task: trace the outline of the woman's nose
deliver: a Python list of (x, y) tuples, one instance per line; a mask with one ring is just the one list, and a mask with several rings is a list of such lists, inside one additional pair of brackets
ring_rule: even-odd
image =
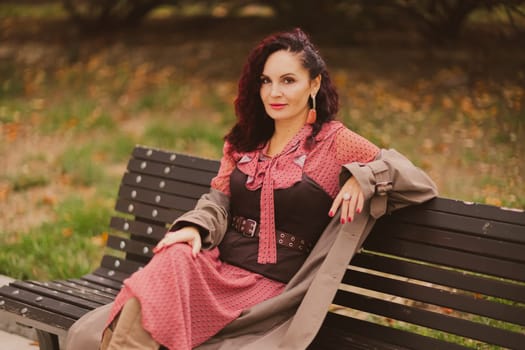
[(277, 84), (272, 84), (271, 86), (270, 95), (273, 97), (277, 96), (281, 96), (282, 94), (282, 92), (279, 85)]

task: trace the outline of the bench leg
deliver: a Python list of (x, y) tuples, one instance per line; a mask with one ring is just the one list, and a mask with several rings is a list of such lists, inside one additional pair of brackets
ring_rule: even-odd
[(37, 337), (38, 337), (39, 345), (40, 350), (60, 350), (59, 344), (59, 340), (57, 335), (51, 333), (36, 329)]

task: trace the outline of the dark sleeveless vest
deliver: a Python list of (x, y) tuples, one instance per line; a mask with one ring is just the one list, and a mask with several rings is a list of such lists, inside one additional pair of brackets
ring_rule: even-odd
[[(303, 173), (302, 180), (289, 188), (274, 190), (275, 223), (277, 234), (279, 240), (279, 231), (286, 232), (311, 243), (315, 244), (330, 220), (328, 213), (332, 203), (332, 198), (316, 183)], [(307, 257), (308, 253), (277, 244), (277, 264), (261, 264), (257, 263), (259, 237), (246, 237), (230, 225), (219, 247), (221, 259), (226, 262), (260, 274), (275, 280), (287, 283), (301, 266)], [(259, 222), (260, 216), (260, 198), (261, 188), (255, 191), (247, 190), (245, 184), (248, 177), (236, 168), (230, 176), (230, 184), (231, 198), (230, 203), (231, 217), (241, 216)]]

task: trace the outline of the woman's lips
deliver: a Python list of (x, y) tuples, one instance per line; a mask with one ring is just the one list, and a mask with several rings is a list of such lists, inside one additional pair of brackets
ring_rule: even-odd
[(279, 110), (283, 109), (286, 105), (287, 104), (270, 104), (270, 107), (275, 110)]

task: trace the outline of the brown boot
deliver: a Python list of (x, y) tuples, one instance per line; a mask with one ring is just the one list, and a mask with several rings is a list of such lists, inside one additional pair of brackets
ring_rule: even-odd
[(102, 350), (159, 350), (159, 345), (142, 326), (141, 319), (141, 307), (139, 301), (135, 298), (130, 298), (123, 307), (119, 315), (104, 332), (100, 348)]

